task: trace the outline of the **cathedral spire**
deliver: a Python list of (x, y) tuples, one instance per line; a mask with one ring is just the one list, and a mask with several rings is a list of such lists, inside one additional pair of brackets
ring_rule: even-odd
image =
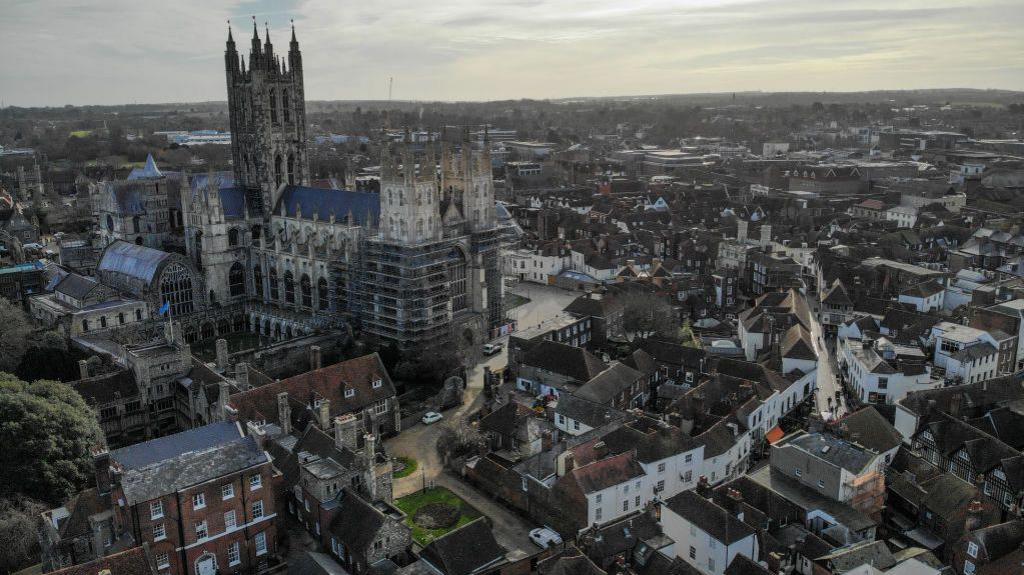
[(294, 19), (290, 20), (291, 24), (291, 37), (290, 44), (293, 46), (297, 47), (298, 42), (297, 42), (295, 29), (294, 20), (292, 20)]
[(233, 49), (234, 43), (230, 21), (230, 18), (228, 21), (227, 19), (228, 29), (228, 37), (227, 41), (228, 45), (232, 47)]
[(258, 33), (257, 25), (255, 15), (252, 16), (253, 26), (253, 36), (251, 42), (250, 64), (250, 68), (255, 69), (261, 50), (260, 39)]

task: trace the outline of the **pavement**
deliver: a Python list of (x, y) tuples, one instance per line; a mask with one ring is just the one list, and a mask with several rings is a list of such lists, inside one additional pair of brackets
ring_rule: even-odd
[[(420, 423), (385, 441), (388, 452), (395, 456), (410, 457), (417, 460), (418, 468), (412, 475), (393, 480), (393, 495), (397, 498), (413, 493), (431, 485), (438, 485), (446, 487), (491, 519), (493, 531), (498, 542), (516, 555), (535, 552), (534, 546), (527, 536), (529, 530), (536, 527), (482, 493), (455, 475), (445, 470), (436, 449), (436, 445), (444, 426), (453, 424), (457, 425), (482, 407), (484, 398), (482, 392), (484, 367), (490, 367), (493, 371), (507, 366), (507, 336), (492, 341), (504, 344), (500, 353), (480, 359), (467, 369), (468, 379), (462, 405), (444, 412), (442, 421), (428, 426)], [(553, 287), (523, 282), (508, 290), (531, 300), (527, 303), (509, 311), (508, 316), (517, 320), (519, 328), (523, 329), (539, 325), (560, 311), (581, 294)]]
[[(832, 353), (833, 349), (823, 343), (823, 331), (816, 312), (812, 310), (811, 319), (811, 328), (812, 342), (819, 359), (817, 366), (817, 381), (816, 406), (819, 413), (829, 411), (831, 406), (835, 404), (836, 392), (842, 389), (833, 368), (834, 363)], [(840, 403), (835, 413), (838, 418), (848, 412), (845, 402), (840, 393)], [(829, 398), (832, 398), (832, 403), (829, 403)]]

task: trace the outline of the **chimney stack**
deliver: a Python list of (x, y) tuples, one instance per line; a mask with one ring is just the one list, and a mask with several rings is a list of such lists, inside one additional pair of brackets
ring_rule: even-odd
[(228, 366), (228, 344), (226, 339), (218, 338), (215, 342), (216, 365), (219, 370), (225, 370)]
[(698, 480), (697, 484), (696, 489), (697, 494), (705, 498), (709, 499), (712, 495), (712, 491), (708, 480), (706, 476), (701, 475)]
[(322, 352), (320, 346), (314, 345), (309, 347), (309, 355), (310, 371), (317, 370), (322, 368)]
[(244, 391), (249, 388), (248, 375), (248, 366), (247, 362), (239, 362), (235, 367), (235, 378), (237, 385), (240, 390)]
[(738, 226), (737, 233), (737, 242), (743, 242), (747, 239), (748, 233), (748, 222), (744, 220), (738, 220), (737, 225)]
[(365, 448), (364, 457), (366, 458), (368, 469), (368, 475), (366, 483), (367, 487), (367, 493), (371, 502), (374, 502), (377, 498), (377, 484), (376, 461), (375, 455), (376, 453), (376, 436), (372, 433), (368, 433), (364, 435)]
[(347, 449), (354, 452), (357, 450), (357, 441), (359, 430), (359, 421), (353, 414), (346, 414), (334, 418), (334, 434), (335, 444), (338, 449)]
[(291, 409), (287, 392), (281, 392), (277, 394), (278, 410), (278, 423), (282, 430), (283, 434), (287, 435), (291, 433)]
[(737, 490), (729, 487), (726, 492), (729, 503), (730, 510), (741, 522), (744, 518), (744, 514), (742, 506), (744, 500), (742, 494)]
[(228, 421), (227, 406), (229, 394), (229, 386), (226, 380), (221, 380), (218, 385), (219, 391), (218, 406), (218, 410), (220, 417), (220, 421)]
[(969, 533), (978, 529), (982, 526), (982, 516), (984, 509), (984, 507), (980, 500), (975, 499), (970, 502), (967, 509), (967, 515), (965, 523), (965, 531)]
[(331, 420), (330, 415), (330, 400), (325, 398), (320, 401), (318, 409), (318, 421), (322, 430), (326, 432), (330, 429)]
[(92, 451), (97, 489), (98, 493), (102, 495), (110, 493), (112, 488), (112, 480), (111, 463), (109, 451), (104, 446), (97, 446)]
[(89, 377), (89, 371), (88, 364), (86, 360), (78, 360), (79, 373), (80, 379), (85, 379)]

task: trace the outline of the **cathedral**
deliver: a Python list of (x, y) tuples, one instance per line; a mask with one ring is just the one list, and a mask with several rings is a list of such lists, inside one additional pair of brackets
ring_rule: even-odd
[(195, 309), (235, 310), (244, 315), (250, 330), (278, 340), (320, 330), (354, 327), (367, 339), (392, 343), (405, 350), (441, 345), (459, 337), (466, 345), (480, 343), (503, 320), (502, 285), (498, 255), (501, 232), (497, 221), (488, 145), (475, 152), (467, 136), (460, 142), (432, 142), (417, 153), (408, 141), (385, 148), (380, 164), (380, 193), (311, 187), (308, 164), (302, 57), (293, 27), (286, 57), (276, 55), (268, 33), (263, 41), (254, 26), (248, 62), (238, 53), (230, 29), (224, 54), (232, 143), (232, 171), (183, 176), (181, 202), (186, 254), (202, 280), (193, 284)]

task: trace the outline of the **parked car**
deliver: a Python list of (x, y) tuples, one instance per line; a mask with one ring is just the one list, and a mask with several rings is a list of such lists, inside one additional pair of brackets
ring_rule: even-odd
[(562, 539), (559, 534), (549, 527), (542, 527), (540, 528), (535, 528), (529, 532), (529, 537), (535, 544), (544, 549), (554, 545), (562, 545)]
[(494, 344), (485, 344), (483, 347), (483, 353), (488, 356), (496, 354), (500, 352), (503, 347), (501, 343), (496, 343)]
[(424, 414), (422, 418), (422, 422), (427, 425), (435, 423), (439, 421), (443, 418), (442, 414), (435, 412), (431, 411)]

